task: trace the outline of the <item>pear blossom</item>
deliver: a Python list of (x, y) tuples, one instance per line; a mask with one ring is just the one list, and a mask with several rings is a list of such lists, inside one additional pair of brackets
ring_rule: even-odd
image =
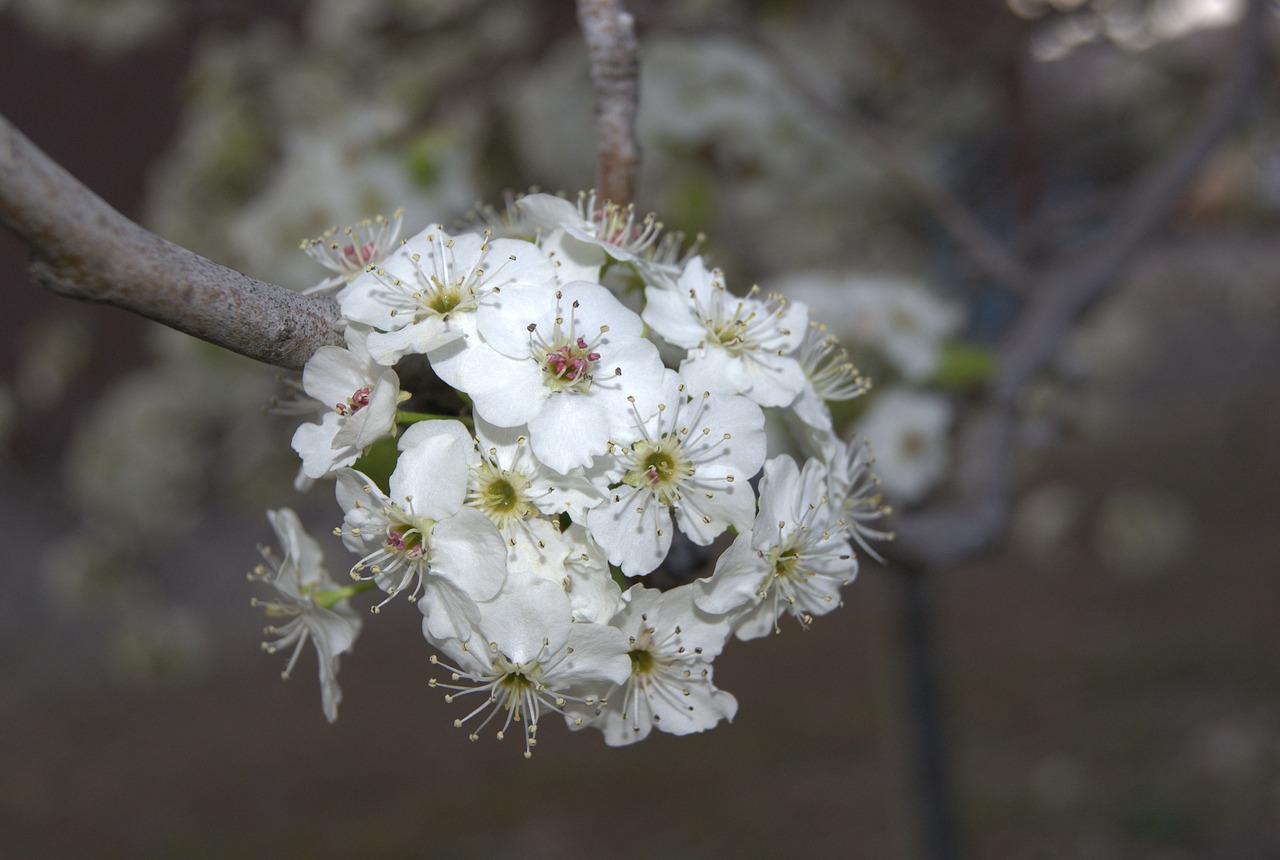
[(866, 553), (882, 563), (882, 558), (870, 545), (870, 541), (892, 540), (894, 535), (871, 525), (891, 513), (891, 509), (884, 500), (879, 476), (870, 470), (877, 460), (870, 444), (865, 438), (856, 437), (848, 443), (835, 438), (824, 460), (828, 475), (828, 492), (834, 510), (838, 510), (848, 526), (851, 538)]
[(403, 210), (397, 210), (389, 220), (381, 215), (358, 222), (340, 232), (335, 226), (321, 236), (302, 243), (301, 248), (312, 259), (335, 274), (312, 287), (302, 290), (303, 293), (327, 295), (337, 292), (370, 266), (377, 266), (391, 250), (399, 234), (403, 219)]
[(625, 421), (628, 394), (648, 398), (660, 389), (663, 369), (656, 347), (642, 336), (643, 322), (600, 284), (575, 282), (551, 289), (518, 285), (505, 289), (477, 312), (477, 328), (484, 341), (466, 350), (457, 377), (449, 381), (472, 398), (476, 415), (500, 428), (527, 425), (532, 452), (544, 465), (564, 474), (576, 467), (589, 467), (594, 457), (604, 454), (611, 429)]
[(799, 418), (806, 424), (816, 429), (829, 431), (833, 428), (832, 417), (826, 401), (841, 401), (853, 399), (866, 393), (870, 387), (869, 380), (859, 374), (856, 368), (848, 359), (848, 354), (823, 324), (811, 321), (807, 327), (799, 348), (797, 356), (805, 376), (805, 385), (791, 406)]
[[(531, 756), (542, 716), (557, 713), (574, 729), (594, 727), (611, 747), (639, 742), (657, 730), (679, 735), (701, 732), (736, 717), (737, 699), (714, 686), (712, 665), (730, 636), (749, 640), (777, 630), (784, 613), (805, 625), (840, 604), (840, 591), (857, 573), (854, 544), (872, 555), (884, 506), (868, 443), (839, 436), (828, 403), (860, 396), (869, 385), (806, 305), (753, 289), (741, 298), (727, 293), (723, 277), (653, 218), (584, 193), (576, 203), (536, 193), (481, 212), (455, 234), (435, 224), (384, 254), (399, 225), (376, 220), (311, 243), (310, 252), (333, 271), (347, 346), (321, 348), (304, 369), (300, 397), (277, 410), (305, 418), (292, 441), (303, 462), (300, 483), (333, 475), (353, 582), (339, 589), (320, 568), (319, 551), (290, 511), (270, 514), (286, 553), (281, 560), (265, 550), (259, 577), (276, 586), (278, 598), (258, 604), (289, 623), (269, 630), (271, 650), (293, 646), (288, 672), (306, 640), (319, 649), (326, 717), (337, 716), (337, 655), (348, 648), (359, 625), (346, 599), (379, 588), (375, 614), (398, 594), (416, 602), (418, 623), (446, 676), (430, 680), (453, 703), (473, 702), (454, 722), (474, 739), (491, 728), (500, 739), (517, 727)], [(400, 409), (399, 375), (428, 368), (463, 401), (457, 419)], [(813, 454), (802, 462), (770, 454), (765, 411)], [(415, 410), (448, 409), (448, 392), (432, 390)], [(725, 545), (708, 579), (691, 578)], [(623, 591), (627, 576), (649, 578)]]
[(353, 281), (340, 300), (343, 316), (376, 329), (369, 337), (369, 352), (380, 364), (391, 365), (407, 354), (428, 354), (469, 334), (469, 320), (486, 298), (515, 283), (538, 286), (554, 282), (554, 268), (545, 255), (533, 244), (511, 239), (491, 239), (488, 235), (469, 233), (451, 236), (438, 224), (407, 240), (383, 265), (372, 267)]
[(515, 201), (514, 207), (526, 222), (544, 228), (549, 232), (557, 229), (580, 242), (599, 248), (615, 260), (629, 262), (657, 243), (663, 225), (651, 214), (638, 218), (633, 204), (621, 205), (600, 199), (594, 191), (579, 193), (576, 205), (563, 198), (546, 194), (532, 194)]
[(521, 578), (517, 587), (514, 583), (486, 605), (476, 636), (469, 642), (450, 640), (435, 643), (454, 664), (432, 657), (432, 661), (451, 672), (448, 683), (433, 679), (430, 685), (451, 690), (445, 700), (452, 703), (478, 692), (484, 698), (478, 706), (453, 724), (459, 728), (488, 711), (479, 724), (470, 730), (469, 738), (476, 741), (481, 731), (497, 718), (500, 722), (496, 736), (502, 740), (513, 724), (522, 724), (525, 757), (530, 757), (537, 742), (537, 725), (544, 709), (563, 714), (569, 702), (591, 707), (600, 700), (596, 691), (624, 682), (631, 672), (627, 640), (620, 630), (606, 625), (571, 622), (568, 596), (553, 583), (538, 578)]
[(730, 632), (728, 622), (703, 614), (693, 605), (693, 589), (687, 585), (663, 593), (637, 584), (624, 593), (622, 607), (610, 623), (627, 635), (632, 670), (625, 683), (607, 693), (596, 708), (589, 710), (578, 704), (569, 706), (570, 727), (595, 726), (601, 730), (609, 747), (625, 745), (645, 739), (653, 728), (680, 736), (713, 728), (720, 720), (732, 720), (737, 710), (736, 698), (712, 684), (712, 661), (720, 652)]
[(249, 576), (275, 589), (274, 599), (253, 599), (253, 605), (262, 607), (272, 619), (289, 619), (282, 624), (266, 627), (266, 634), (277, 637), (273, 642), (263, 642), (263, 650), (272, 653), (294, 646), (282, 677), (288, 679), (305, 645), (310, 641), (317, 650), (323, 710), (328, 722), (335, 722), (342, 695), (337, 679), (340, 655), (351, 650), (362, 624), (359, 616), (349, 605), (350, 589), (341, 589), (322, 565), (322, 552), (316, 541), (305, 532), (296, 513), (288, 508), (266, 513), (284, 553), (283, 558), (267, 547), (259, 548), (264, 561)]
[(434, 638), (468, 639), (480, 616), (476, 604), (495, 597), (506, 578), (506, 552), (500, 533), (484, 514), (463, 504), (467, 487), (466, 452), (471, 445), (469, 433), (457, 421), (428, 421), (413, 425), (402, 435), (399, 446), (402, 453), (389, 482), (390, 494), (384, 494), (366, 475), (347, 468), (337, 474), (336, 497), (346, 516), (339, 532), (348, 548), (364, 557), (351, 568), (354, 579), (370, 578), (391, 598), (407, 590), (424, 616), (424, 626)]
[(637, 419), (628, 431), (609, 443), (619, 474), (608, 501), (588, 511), (586, 526), (626, 576), (640, 576), (654, 570), (666, 556), (672, 541), (672, 519), (695, 544), (708, 545), (730, 525), (745, 531), (755, 515), (755, 498), (748, 481), (760, 469), (766, 454), (763, 413), (758, 405), (745, 397), (704, 392), (691, 398), (680, 378), (668, 370), (668, 395), (646, 415), (632, 404)]
[(567, 556), (574, 550), (561, 533), (561, 525), (556, 515), (574, 508), (572, 515), (584, 516), (587, 508), (602, 501), (605, 497), (579, 470), (569, 475), (554, 473), (531, 454), (526, 428), (499, 428), (477, 418), (476, 452), (468, 460), (470, 475), (467, 503), (481, 511), (495, 524), (508, 546), (508, 567), (528, 570), (553, 581), (562, 580)]
[(751, 531), (741, 533), (719, 559), (711, 578), (699, 581), (695, 604), (704, 611), (730, 617), (739, 640), (756, 639), (778, 629), (777, 621), (783, 613), (794, 615), (806, 628), (817, 615), (826, 614), (840, 605), (840, 589), (854, 579), (858, 566), (850, 546), (846, 524), (833, 509), (827, 496), (826, 470), (818, 459), (809, 459), (801, 469), (790, 456), (783, 455), (766, 462), (760, 488), (760, 509)]
[(321, 347), (306, 363), (303, 373), (303, 388), (307, 396), (320, 404), (324, 411), (318, 423), (301, 424), (293, 436), (292, 446), (302, 459), (302, 474), (311, 479), (318, 479), (341, 467), (350, 466), (373, 443), (394, 433), (397, 406), (411, 395), (400, 390), (398, 377), (394, 370), (377, 364), (368, 354), (366, 343), (367, 333), (351, 325), (345, 332), (346, 348), (329, 346)]
[(786, 406), (793, 402), (805, 387), (806, 377), (800, 362), (793, 354), (802, 343), (808, 324), (808, 308), (802, 303), (792, 303), (775, 294), (759, 299), (756, 287), (744, 298), (728, 293), (720, 271), (707, 269), (700, 258), (694, 258), (686, 265), (678, 280), (673, 284), (646, 287), (643, 320), (663, 339), (688, 351), (678, 370), (691, 388), (716, 393), (744, 394), (763, 406)]

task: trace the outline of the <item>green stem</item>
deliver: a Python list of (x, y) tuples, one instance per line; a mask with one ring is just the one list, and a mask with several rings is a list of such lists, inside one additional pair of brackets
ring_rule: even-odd
[(355, 582), (350, 585), (332, 589), (316, 591), (312, 595), (314, 602), (323, 609), (330, 609), (338, 602), (374, 588), (375, 584), (372, 580)]
[(426, 413), (398, 410), (396, 416), (396, 422), (402, 424), (411, 424), (431, 420), (456, 420), (462, 422), (471, 429), (473, 426), (472, 419), (468, 417), (431, 413)]

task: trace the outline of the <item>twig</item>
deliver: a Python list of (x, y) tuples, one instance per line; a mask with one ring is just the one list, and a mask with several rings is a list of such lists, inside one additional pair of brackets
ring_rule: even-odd
[(7, 121), (0, 116), (0, 221), (33, 250), (32, 274), (47, 287), (63, 296), (117, 306), (256, 360), (288, 369), (300, 369), (319, 346), (343, 343), (336, 326), (339, 311), (334, 300), (302, 295), (231, 270), (160, 238), (124, 217), (44, 154)]
[(1232, 62), (1195, 127), (1179, 145), (1132, 187), (1120, 206), (1110, 228), (1095, 246), (1072, 262), (1035, 277), (1028, 292), (1032, 298), (1000, 349), (997, 374), (984, 397), (985, 403), (964, 427), (957, 456), (963, 467), (957, 478), (958, 499), (949, 504), (899, 517), (894, 529), (899, 539), (885, 550), (892, 559), (929, 568), (956, 563), (989, 547), (1002, 535), (1008, 520), (1019, 401), (1034, 378), (1048, 367), (1074, 324), (1109, 291), (1145, 241), (1166, 222), (1179, 196), (1205, 159), (1245, 114), (1262, 62), (1268, 0), (1251, 0), (1237, 29)]
[(633, 17), (624, 10), (620, 0), (578, 0), (578, 18), (585, 37), (594, 91), (597, 147), (597, 168), (596, 189), (601, 198), (623, 206), (632, 202), (640, 156), (635, 131), (638, 106), (638, 50)]

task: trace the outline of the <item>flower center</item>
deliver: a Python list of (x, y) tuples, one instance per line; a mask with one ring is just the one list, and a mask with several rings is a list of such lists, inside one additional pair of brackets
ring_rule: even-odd
[(470, 288), (458, 283), (444, 284), (435, 274), (428, 277), (429, 289), (416, 295), (423, 308), (439, 316), (445, 316), (461, 306), (468, 305), (462, 309), (470, 309), (468, 302), (475, 297)]
[[(724, 348), (729, 354), (736, 357), (741, 351), (746, 339), (745, 335), (751, 315), (744, 320), (739, 318), (738, 312), (729, 318), (721, 320), (707, 320), (707, 329), (712, 341)], [(741, 304), (737, 311), (741, 313)]]
[(633, 205), (621, 205), (601, 200), (593, 192), (580, 194), (578, 204), (579, 213), (590, 225), (597, 240), (614, 246), (621, 251), (631, 254), (637, 254), (655, 244), (664, 226), (651, 214), (639, 218)]
[(482, 461), (479, 469), (478, 484), (469, 501), (485, 513), (499, 529), (504, 529), (512, 523), (536, 515), (536, 509), (524, 496), (529, 483), (522, 473), (497, 469), (487, 461)]
[(629, 655), (632, 665), (632, 674), (636, 676), (643, 676), (652, 673), (656, 667), (656, 661), (653, 654), (649, 651), (641, 648), (637, 648), (630, 651)]
[(670, 505), (679, 499), (679, 486), (695, 472), (691, 461), (684, 455), (678, 439), (674, 434), (666, 433), (656, 441), (640, 440), (633, 444), (632, 450), (634, 466), (623, 475), (623, 483), (638, 489), (650, 489), (663, 505)]
[(545, 368), (566, 383), (572, 383), (581, 378), (590, 378), (590, 372), (600, 358), (600, 354), (591, 350), (584, 338), (579, 336), (573, 344), (567, 344), (546, 354)]
[(387, 536), (384, 542), (384, 550), (390, 554), (406, 556), (412, 559), (419, 559), (429, 556), (429, 545), (428, 540), (434, 524), (431, 520), (410, 523), (407, 518), (391, 520), (387, 527)]
[(775, 579), (805, 579), (813, 572), (802, 569), (799, 547), (780, 547), (773, 548), (770, 552), (770, 557), (773, 567)]
[(497, 686), (504, 691), (507, 697), (508, 707), (516, 711), (514, 718), (518, 722), (521, 718), (521, 706), (527, 693), (533, 692), (537, 686), (535, 682), (524, 674), (519, 668), (508, 664), (509, 668), (507, 673), (499, 680)]
[(361, 409), (369, 405), (371, 394), (371, 389), (368, 385), (357, 390), (343, 403), (335, 404), (335, 411), (341, 416), (348, 417), (353, 415)]
[(342, 250), (342, 257), (344, 261), (354, 266), (362, 266), (370, 262), (374, 255), (376, 247), (376, 242), (370, 241), (360, 246), (357, 251), (357, 247), (353, 244), (346, 245)]
[(579, 300), (572, 300), (566, 315), (559, 306), (564, 294), (556, 290), (557, 311), (551, 336), (546, 338), (538, 329), (538, 323), (530, 323), (527, 327), (530, 337), (530, 354), (540, 363), (544, 381), (553, 392), (588, 392), (594, 376), (594, 369), (601, 356), (597, 349), (609, 329), (607, 325), (600, 326), (598, 334), (590, 341), (578, 333), (577, 314)]

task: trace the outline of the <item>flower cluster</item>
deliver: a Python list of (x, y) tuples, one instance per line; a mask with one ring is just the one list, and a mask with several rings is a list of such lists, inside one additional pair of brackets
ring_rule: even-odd
[[(756, 291), (736, 296), (700, 256), (679, 255), (680, 239), (653, 220), (585, 194), (574, 201), (532, 194), (480, 215), (469, 229), (429, 227), (393, 248), (394, 229), (365, 229), (328, 243), (332, 277), (318, 288), (337, 296), (346, 326), (346, 347), (320, 349), (303, 371), (307, 418), (292, 438), (306, 480), (333, 478), (344, 519), (335, 532), (353, 555), (352, 586), (310, 592), (292, 585), (281, 644), (310, 635), (321, 653), (327, 715), (336, 707), (336, 658), (354, 641), (353, 629), (332, 622), (336, 602), (364, 589), (382, 591), (375, 612), (400, 595), (415, 603), (443, 676), (431, 682), (465, 705), (456, 723), (476, 738), (485, 727), (521, 732), (526, 756), (536, 744), (538, 721), (547, 710), (563, 716), (572, 728), (596, 727), (611, 746), (633, 743), (656, 729), (677, 734), (700, 732), (735, 716), (736, 699), (713, 684), (712, 663), (731, 635), (743, 640), (766, 636), (789, 614), (803, 626), (841, 604), (841, 590), (857, 573), (854, 545), (883, 536), (872, 525), (881, 508), (867, 450), (836, 436), (826, 401), (860, 395), (867, 385), (804, 304)], [(803, 461), (767, 450), (766, 409), (791, 416), (812, 455)], [(319, 566), (306, 540), (281, 529), (295, 518), (279, 512), (272, 523), (310, 570)], [(454, 416), (403, 410), (440, 402), (442, 390), (465, 405)], [(402, 390), (402, 381), (423, 388), (416, 397)]]

